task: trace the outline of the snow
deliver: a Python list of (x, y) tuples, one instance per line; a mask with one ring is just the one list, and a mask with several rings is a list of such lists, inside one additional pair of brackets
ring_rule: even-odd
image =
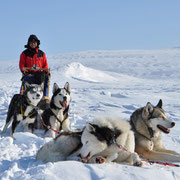
[[(128, 121), (131, 115), (137, 108), (145, 106), (148, 101), (155, 105), (158, 103), (159, 99), (163, 99), (163, 107), (167, 113), (168, 117), (174, 121), (176, 125), (168, 135), (162, 135), (164, 146), (168, 149), (175, 150), (180, 153), (180, 81), (179, 82), (180, 74), (180, 48), (173, 48), (171, 49), (148, 50), (98, 51), (89, 51), (64, 54), (60, 54), (48, 57), (49, 66), (51, 69), (51, 74), (50, 97), (52, 94), (52, 88), (54, 81), (62, 88), (66, 82), (70, 82), (72, 101), (70, 107), (70, 119), (72, 128), (80, 128), (84, 126), (86, 122), (91, 121), (96, 117), (105, 116), (118, 116)], [(178, 167), (172, 167), (155, 164), (151, 165), (145, 161), (143, 167), (136, 167), (125, 164), (107, 163), (109, 164), (85, 164), (75, 161), (69, 161), (43, 164), (42, 162), (35, 162), (36, 153), (40, 147), (52, 138), (43, 138), (35, 134), (24, 132), (19, 128), (15, 134), (15, 141), (10, 136), (10, 127), (0, 139), (0, 179), (5, 180), (9, 179), (36, 180), (64, 179), (69, 180), (77, 180), (118, 179), (128, 180), (133, 179), (137, 180), (142, 179), (150, 179), (167, 180), (180, 179), (180, 172)], [(0, 133), (2, 131), (5, 121), (9, 103), (13, 95), (19, 92), (21, 81), (21, 74), (18, 68), (18, 60), (12, 61), (1, 62), (0, 71)]]

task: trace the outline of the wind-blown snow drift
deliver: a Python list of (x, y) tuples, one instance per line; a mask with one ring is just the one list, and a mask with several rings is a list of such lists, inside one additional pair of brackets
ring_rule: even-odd
[(116, 78), (113, 77), (104, 72), (90, 68), (86, 67), (79, 63), (74, 63), (76, 62), (69, 64), (65, 72), (65, 76), (68, 78), (73, 78), (79, 80), (93, 82), (102, 82), (107, 81), (105, 82), (112, 81), (116, 81)]

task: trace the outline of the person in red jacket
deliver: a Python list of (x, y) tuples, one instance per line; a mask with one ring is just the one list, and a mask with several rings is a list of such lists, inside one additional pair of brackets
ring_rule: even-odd
[[(27, 44), (23, 47), (27, 48), (21, 53), (19, 63), (19, 68), (22, 73), (23, 73), (23, 77), (22, 79), (29, 82), (32, 81), (36, 83), (37, 81), (37, 79), (41, 79), (42, 78), (38, 77), (40, 73), (38, 75), (37, 71), (41, 71), (42, 67), (43, 69), (47, 69), (43, 71), (46, 73), (44, 83), (44, 96), (47, 96), (48, 76), (49, 75), (47, 71), (48, 67), (48, 65), (45, 53), (41, 50), (39, 49), (40, 41), (37, 37), (37, 36), (33, 34), (29, 36)], [(31, 68), (30, 70), (28, 69), (22, 69), (25, 68)], [(33, 75), (34, 76), (29, 76), (29, 74)], [(22, 91), (22, 88), (21, 89)]]
[[(26, 50), (23, 51), (20, 56), (19, 67), (22, 73), (23, 71), (24, 73), (23, 67), (27, 67), (30, 68), (34, 67), (39, 68), (48, 68), (48, 65), (45, 53), (41, 50), (39, 49), (40, 41), (37, 37), (38, 36), (31, 34), (28, 39), (27, 45), (25, 45)], [(25, 72), (28, 72), (28, 70), (25, 70)]]

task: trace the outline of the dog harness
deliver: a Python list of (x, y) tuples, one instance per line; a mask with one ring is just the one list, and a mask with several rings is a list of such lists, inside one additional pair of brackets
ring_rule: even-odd
[(147, 124), (144, 125), (146, 125), (150, 135), (150, 138), (144, 135), (137, 131), (137, 129), (136, 129), (134, 124), (132, 120), (130, 122), (132, 128), (134, 132), (145, 138), (150, 141), (153, 141), (151, 140), (154, 136), (154, 132), (153, 129), (147, 126)]
[(60, 127), (59, 130), (60, 132), (62, 130), (62, 126), (65, 121), (68, 117), (68, 115), (65, 110), (64, 112), (62, 113), (66, 115), (65, 116), (63, 120), (61, 121), (54, 112), (50, 109), (53, 114), (58, 122), (60, 123)]
[[(23, 118), (23, 120), (27, 118), (29, 118), (33, 116), (34, 114), (35, 116), (36, 110), (34, 109), (28, 114), (28, 116), (25, 116), (24, 113), (22, 105), (22, 103), (20, 107), (21, 114)], [(31, 114), (31, 112), (32, 112), (32, 113)]]

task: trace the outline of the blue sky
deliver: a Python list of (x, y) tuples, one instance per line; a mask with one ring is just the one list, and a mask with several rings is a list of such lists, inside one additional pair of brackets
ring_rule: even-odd
[(40, 48), (45, 52), (47, 56), (62, 53), (89, 50), (112, 50), (135, 49), (159, 49), (180, 46), (180, 0), (50, 0), (33, 0), (29, 1), (23, 0), (6, 0), (0, 2), (0, 35), (1, 39), (0, 48), (0, 60), (8, 60), (19, 59), (20, 54), (24, 49), (24, 47), (30, 34), (36, 34), (41, 41)]

